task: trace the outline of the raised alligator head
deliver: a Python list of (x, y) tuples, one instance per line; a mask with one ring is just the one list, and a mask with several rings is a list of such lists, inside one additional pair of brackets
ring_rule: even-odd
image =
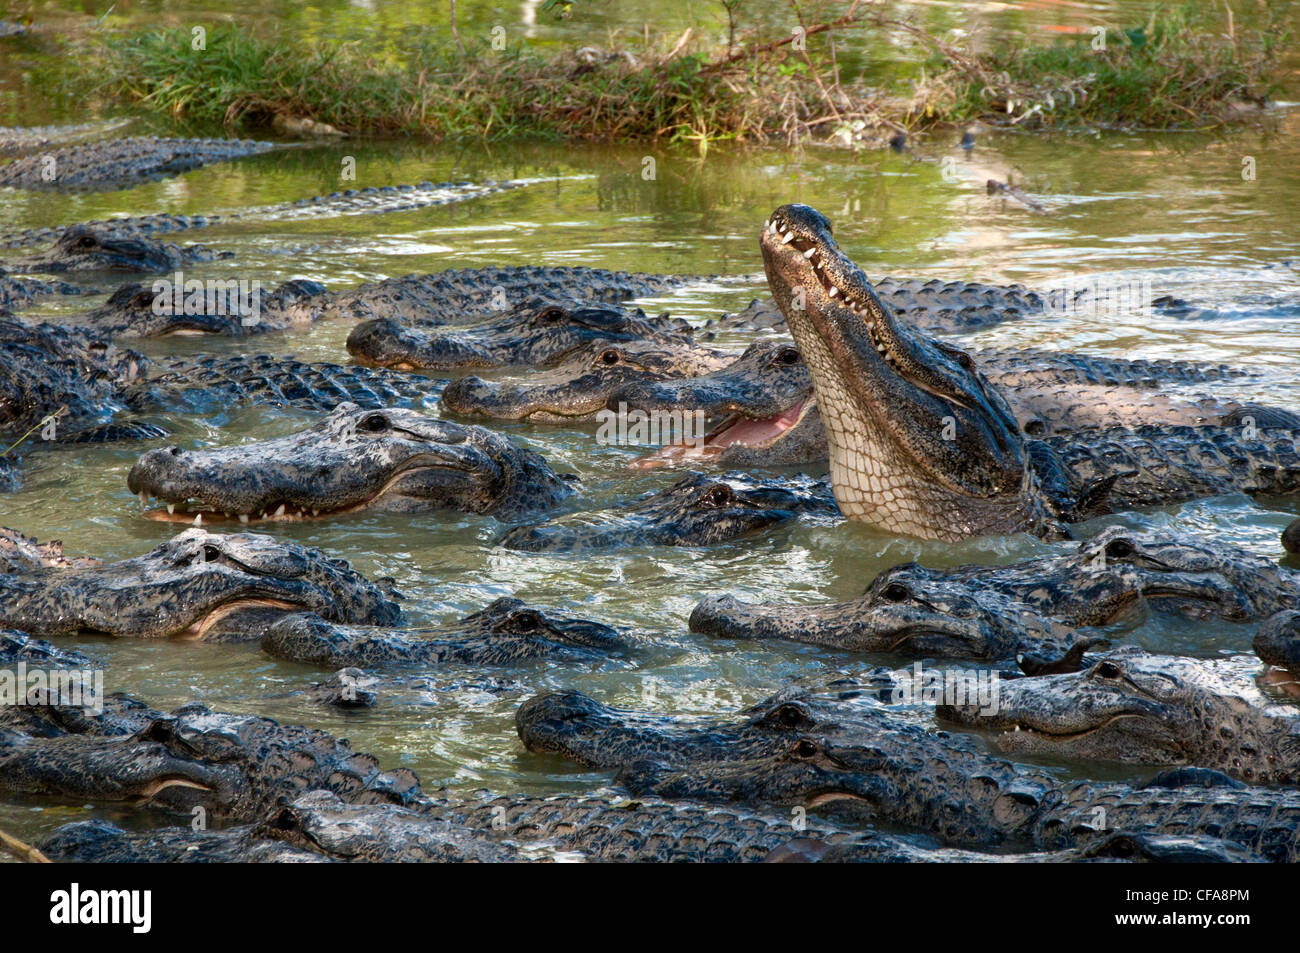
[(1267, 713), (1202, 661), (1153, 655), (1121, 649), (1082, 672), (1002, 681), (996, 706), (940, 705), (935, 712), (942, 721), (990, 733), (995, 747), (1008, 754), (1157, 765), (1192, 765), (1219, 770), (1250, 783), (1293, 784), (1300, 780), (1300, 733), (1294, 719)]
[(404, 326), (385, 318), (359, 323), (350, 333), (346, 342), (349, 353), (364, 363), (404, 370), (522, 366), (547, 366), (564, 359), (570, 352), (593, 341), (618, 342), (668, 339), (682, 344), (691, 342), (690, 325), (664, 317), (650, 318), (641, 312), (627, 313), (616, 307), (588, 307), (566, 306), (536, 299), (464, 328), (428, 329)]
[(406, 409), (365, 410), (345, 402), (316, 425), (290, 436), (228, 448), (187, 451), (174, 447), (146, 452), (127, 475), (130, 492), (161, 499), (167, 506), (150, 514), (152, 518), (188, 522), (222, 519), (303, 519), (367, 510), (410, 512), (438, 508), (451, 508), (509, 519), (547, 509), (574, 491), (570, 482), (555, 474), (540, 454), (517, 447), (498, 433), (479, 427), (458, 425)]
[(666, 489), (610, 511), (572, 516), (533, 526), (517, 526), (502, 537), (498, 544), (510, 549), (534, 552), (573, 552), (619, 545), (658, 545), (701, 546), (715, 544), (762, 529), (788, 523), (804, 515), (836, 518), (838, 514), (827, 484), (803, 477), (796, 480), (761, 480), (737, 471), (714, 477), (693, 472)]
[(704, 373), (724, 365), (727, 359), (720, 352), (665, 338), (649, 341), (591, 342), (570, 353), (563, 362), (547, 370), (534, 371), (518, 379), (488, 381), (474, 375), (449, 382), (441, 394), (442, 405), (452, 413), (541, 422), (577, 421), (589, 419), (606, 407), (610, 393), (631, 382), (672, 379)]
[(140, 557), (85, 568), (45, 568), (0, 574), (0, 625), (41, 636), (73, 632), (142, 638), (178, 637), (211, 640), (244, 640), (258, 638), (265, 627), (286, 613), (311, 610), (338, 622), (394, 624), (402, 617), (399, 606), (346, 562), (314, 549), (255, 534), (219, 535), (191, 528)]
[(1012, 413), (994, 387), (988, 384), (965, 352), (927, 338), (902, 324), (876, 297), (863, 271), (836, 246), (828, 219), (808, 206), (789, 205), (776, 209), (759, 235), (770, 289), (810, 370), (829, 444), (832, 481), (844, 515), (895, 533), (950, 540), (1029, 528), (1040, 520), (1041, 501), (1033, 481), (1026, 447)]

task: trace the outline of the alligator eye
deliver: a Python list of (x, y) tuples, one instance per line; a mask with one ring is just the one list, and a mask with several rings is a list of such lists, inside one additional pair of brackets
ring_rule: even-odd
[(382, 432), (390, 428), (389, 422), (383, 414), (369, 414), (359, 422), (359, 429), (374, 433)]
[(83, 236), (74, 243), (74, 247), (81, 248), (89, 248), (94, 247), (97, 243), (93, 237), (89, 236)]
[(1113, 662), (1103, 661), (1097, 664), (1093, 670), (1096, 675), (1102, 678), (1111, 679), (1117, 679), (1121, 677), (1122, 671), (1120, 667)]
[(1118, 538), (1107, 544), (1105, 551), (1106, 555), (1111, 558), (1120, 559), (1126, 558), (1130, 556), (1134, 553), (1135, 548), (1133, 544), (1130, 540), (1122, 538)]
[(819, 752), (819, 746), (816, 742), (805, 738), (798, 741), (793, 748), (791, 753), (795, 758), (804, 759), (810, 759), (816, 756)]
[(792, 704), (783, 704), (773, 714), (774, 720), (785, 727), (796, 727), (807, 722), (807, 715), (799, 706)]
[(518, 632), (528, 632), (535, 631), (542, 627), (542, 620), (538, 613), (532, 610), (521, 610), (511, 614), (508, 619), (511, 630)]
[(713, 487), (704, 495), (701, 502), (706, 505), (714, 507), (722, 507), (728, 505), (735, 499), (734, 494), (730, 487), (724, 484), (720, 484)]
[(554, 322), (562, 320), (566, 318), (568, 313), (564, 309), (557, 307), (547, 307), (540, 311), (536, 317), (538, 321)]
[(777, 364), (788, 366), (796, 365), (801, 362), (802, 358), (801, 354), (798, 349), (794, 347), (787, 346), (779, 349), (774, 356), (774, 359)]
[(605, 365), (610, 366), (618, 364), (623, 357), (618, 350), (612, 348), (603, 351), (598, 358), (598, 362)]
[(900, 603), (909, 598), (910, 593), (907, 587), (901, 583), (893, 582), (886, 585), (880, 594), (882, 599), (888, 602), (895, 603)]
[(205, 562), (210, 562), (219, 560), (223, 554), (217, 546), (211, 544), (207, 544), (203, 546), (202, 557)]

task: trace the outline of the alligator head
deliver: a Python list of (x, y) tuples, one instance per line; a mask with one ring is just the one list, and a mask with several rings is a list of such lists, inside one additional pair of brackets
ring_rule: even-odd
[(1288, 610), (1273, 615), (1262, 625), (1253, 642), (1253, 648), (1262, 661), (1269, 665), (1284, 669), (1296, 676), (1300, 676), (1300, 611)]
[(1077, 557), (1084, 567), (1102, 566), (1127, 576), (1154, 608), (1196, 618), (1217, 617), (1240, 622), (1258, 620), (1283, 609), (1300, 606), (1300, 577), (1268, 558), (1255, 555), (1241, 548), (1194, 535), (1153, 532), (1138, 533), (1121, 526), (1112, 526), (1080, 545)]
[(187, 451), (175, 446), (145, 453), (127, 475), (130, 492), (162, 499), (167, 510), (152, 512), (152, 518), (188, 522), (238, 517), (243, 523), (253, 519), (301, 519), (367, 510), (414, 511), (446, 507), (508, 519), (546, 509), (573, 492), (571, 484), (554, 473), (541, 455), (517, 447), (504, 437), (485, 428), (458, 425), (406, 409), (365, 410), (345, 402), (313, 427), (290, 436), (228, 448)]
[(313, 299), (327, 291), (323, 284), (305, 279), (294, 279), (267, 293), (259, 292), (253, 301), (247, 297), (237, 279), (210, 281), (199, 290), (186, 294), (182, 291), (179, 300), (168, 290), (155, 290), (155, 286), (133, 283), (122, 286), (102, 305), (84, 316), (88, 325), (116, 337), (149, 338), (204, 335), (240, 336), (261, 331), (278, 330), (309, 324), (315, 315)]
[(474, 375), (449, 382), (441, 394), (442, 405), (453, 413), (469, 415), (478, 414), (504, 419), (549, 422), (587, 420), (605, 407), (612, 391), (632, 382), (670, 379), (703, 373), (721, 367), (727, 359), (719, 352), (666, 338), (660, 340), (619, 342), (594, 341), (570, 353), (563, 362), (550, 369), (532, 372), (517, 381), (487, 381)]
[(502, 665), (546, 656), (587, 660), (628, 648), (618, 631), (599, 623), (539, 609), (513, 598), (503, 597), (463, 619), (437, 627), (402, 631), (341, 625), (327, 621), (312, 613), (290, 616), (269, 627), (262, 638), (262, 649), (273, 657), (331, 667), (406, 664), (424, 666), (451, 663)]
[[(87, 225), (74, 225), (64, 230), (53, 246), (41, 255), (15, 259), (5, 263), (8, 270), (46, 272), (123, 271), (161, 273), (177, 268), (186, 261), (187, 251), (172, 243), (164, 243), (148, 238), (97, 230)], [(202, 257), (215, 257), (214, 253), (199, 246), (196, 252)]]
[(609, 512), (577, 515), (538, 525), (516, 527), (504, 535), (498, 544), (510, 549), (534, 552), (573, 552), (619, 545), (658, 545), (703, 546), (722, 542), (739, 536), (792, 521), (804, 515), (832, 518), (838, 515), (826, 484), (803, 478), (796, 480), (762, 480), (734, 471), (715, 478), (694, 472), (670, 487)]
[(690, 343), (690, 325), (665, 318), (652, 319), (639, 312), (632, 315), (614, 307), (568, 307), (534, 300), (465, 328), (429, 329), (406, 327), (386, 318), (359, 323), (347, 338), (347, 351), (364, 363), (404, 370), (522, 366), (547, 366), (564, 359), (570, 352), (593, 341), (618, 342), (667, 339), (681, 343)]
[(772, 213), (759, 239), (771, 291), (810, 370), (829, 445), (832, 482), (845, 517), (906, 535), (953, 540), (988, 533), (1005, 533), (1037, 525), (1042, 504), (1033, 480), (1027, 450), (1011, 410), (965, 352), (929, 339), (902, 324), (878, 299), (861, 269), (836, 246), (827, 219), (808, 206), (787, 205)]
[[(1042, 615), (1029, 605), (991, 588), (966, 585), (911, 562), (880, 573), (860, 598), (844, 603), (816, 606), (742, 603), (730, 595), (712, 596), (698, 604), (689, 618), (690, 631), (728, 638), (793, 641), (858, 652), (894, 653), (917, 658), (977, 659), (999, 661), (1016, 659), (1023, 654), (1063, 657), (1076, 641), (1075, 629)], [(1117, 608), (1136, 599), (1135, 591), (1109, 593)]]
[(257, 639), (266, 625), (285, 614), (309, 609), (337, 621), (394, 625), (401, 617), (399, 606), (343, 560), (329, 557), (321, 551), (256, 534), (219, 535), (191, 528), (142, 556), (88, 568), (47, 568), (0, 575), (0, 624), (40, 636), (72, 632), (143, 638), (177, 637), (216, 640)]
[(995, 747), (1009, 754), (1158, 765), (1190, 764), (1219, 770), (1251, 783), (1295, 783), (1300, 776), (1300, 736), (1288, 719), (1268, 714), (1199, 661), (1120, 651), (1077, 673), (1002, 681), (996, 706), (940, 705), (935, 714), (942, 720), (967, 728), (991, 732)]
[(824, 461), (825, 437), (813, 395), (812, 380), (798, 348), (787, 342), (765, 340), (752, 343), (738, 359), (721, 369), (689, 379), (639, 382), (618, 388), (610, 395), (607, 406), (645, 412), (698, 411), (717, 421), (700, 446), (670, 446), (636, 463), (641, 469), (669, 462), (713, 460), (723, 465), (772, 465)]

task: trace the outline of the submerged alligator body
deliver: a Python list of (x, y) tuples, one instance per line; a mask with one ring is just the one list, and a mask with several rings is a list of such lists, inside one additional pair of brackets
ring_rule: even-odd
[(61, 281), (49, 281), (33, 278), (19, 278), (7, 276), (0, 276), (0, 313), (22, 310), (31, 306), (41, 299), (52, 296), (73, 296), (89, 294), (96, 292)]
[(1300, 604), (1300, 574), (1230, 544), (1196, 537), (1110, 527), (1066, 554), (1002, 566), (966, 566), (940, 570), (909, 563), (880, 572), (861, 597), (844, 603), (818, 606), (741, 603), (729, 595), (706, 597), (690, 615), (690, 630), (720, 637), (796, 641), (853, 651), (898, 653), (918, 657), (1017, 660), (1030, 673), (1077, 668), (1083, 651), (1099, 640), (1076, 629), (1122, 622), (1140, 599), (1152, 608), (1193, 618), (1219, 618), (1235, 622), (1254, 622)]
[(335, 621), (394, 625), (402, 618), (399, 606), (383, 591), (343, 561), (315, 549), (254, 534), (219, 535), (191, 528), (140, 557), (88, 567), (42, 567), (0, 574), (0, 627), (17, 629), (36, 636), (85, 633), (150, 639), (178, 637), (215, 641), (255, 641), (269, 624), (289, 612), (314, 611)]
[(688, 323), (665, 316), (650, 318), (642, 312), (628, 313), (616, 307), (565, 307), (540, 299), (530, 299), (500, 314), (489, 317), (468, 327), (456, 329), (405, 327), (390, 318), (359, 323), (347, 337), (347, 349), (354, 358), (368, 364), (405, 370), (431, 370), (517, 366), (546, 367), (566, 358), (571, 352), (597, 341), (614, 345), (625, 342), (663, 342), (671, 344), (690, 344), (692, 331)]
[[(75, 124), (52, 125), (28, 127), (0, 127), (0, 157), (17, 157), (101, 135), (128, 124), (130, 119), (119, 119)], [(0, 28), (0, 36), (5, 35)]]
[(474, 183), (466, 181), (435, 183), (427, 181), (420, 183), (347, 190), (259, 207), (200, 215), (153, 214), (27, 229), (0, 234), (0, 248), (15, 248), (46, 244), (56, 240), (67, 228), (83, 225), (103, 233), (122, 238), (144, 238), (203, 228), (226, 222), (275, 221), (350, 215), (398, 212), (468, 200), (527, 184), (522, 182), (492, 182)]
[(312, 613), (290, 616), (269, 627), (262, 637), (262, 649), (275, 658), (327, 667), (367, 667), (440, 666), (452, 664), (505, 665), (536, 658), (553, 657), (583, 660), (597, 659), (611, 653), (626, 653), (630, 646), (619, 632), (604, 624), (531, 607), (516, 599), (501, 597), (479, 611), (442, 626), (413, 630), (397, 630), (338, 625)]
[(376, 759), (319, 730), (282, 725), (268, 718), (215, 712), (194, 703), (166, 714), (128, 696), (114, 695), (102, 698), (103, 712), (67, 705), (13, 706), (0, 710), (0, 791), (101, 802), (123, 802), (186, 815), (201, 806), (212, 820), (250, 820), (264, 816), (283, 799), (311, 789), (329, 792), (352, 804), (419, 804), (422, 800), (417, 777), (408, 770), (382, 771)]
[(950, 540), (1027, 530), (1044, 535), (1061, 535), (1061, 524), (1117, 508), (1183, 501), (1227, 492), (1292, 493), (1300, 488), (1300, 431), (1256, 429), (1251, 421), (1237, 427), (1145, 427), (1035, 440), (1026, 440), (1005, 397), (977, 370), (971, 355), (906, 328), (875, 296), (863, 272), (834, 244), (828, 220), (807, 206), (785, 206), (775, 211), (759, 237), (770, 286), (810, 371), (829, 446), (831, 480), (844, 517), (904, 535)]
[(1242, 696), (1242, 691), (1201, 662), (1179, 657), (1154, 656), (1122, 649), (1109, 654), (1083, 672), (1002, 681), (995, 710), (970, 704), (941, 704), (935, 711), (940, 721), (989, 734), (997, 750), (1010, 754), (1158, 765), (1186, 765), (1216, 770), (1251, 784), (1300, 786), (1300, 718), (1270, 713)]
[(0, 168), (0, 186), (30, 189), (109, 189), (128, 188), (146, 181), (186, 172), (215, 162), (226, 161), (266, 152), (276, 147), (272, 143), (249, 140), (202, 139), (165, 139), (153, 137), (133, 137), (67, 146), (47, 153), (18, 159)]
[(498, 542), (505, 548), (531, 552), (574, 553), (623, 545), (708, 546), (806, 517), (835, 520), (839, 517), (828, 484), (805, 477), (786, 480), (760, 480), (737, 471), (719, 476), (692, 473), (670, 487), (609, 511), (579, 514), (532, 526), (519, 526), (507, 532)]
[(905, 721), (867, 697), (856, 684), (837, 681), (819, 693), (795, 685), (731, 718), (683, 718), (610, 708), (574, 691), (537, 696), (521, 706), (515, 719), (521, 740), (532, 751), (557, 754), (592, 767), (618, 770), (615, 780), (634, 796), (823, 809), (906, 827), (959, 847), (1053, 850), (1086, 847), (1117, 831), (1141, 835), (1213, 837), (1231, 841), (1274, 862), (1300, 860), (1300, 790), (1249, 787), (1216, 771), (1177, 768), (1158, 775), (1145, 785), (1064, 781), (981, 753), (967, 741)]
[(224, 448), (191, 451), (173, 447), (147, 451), (129, 472), (127, 483), (132, 493), (159, 499), (167, 508), (150, 514), (153, 518), (189, 522), (237, 518), (242, 522), (271, 519), (298, 520), (366, 511), (419, 512), (435, 509), (454, 509), (510, 521), (546, 511), (574, 492), (573, 481), (556, 474), (540, 454), (518, 447), (502, 435), (482, 427), (464, 426), (405, 409), (366, 410), (345, 402), (314, 426), (289, 436)]

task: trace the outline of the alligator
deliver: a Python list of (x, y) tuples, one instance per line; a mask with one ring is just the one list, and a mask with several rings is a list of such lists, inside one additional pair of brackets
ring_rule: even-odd
[(1122, 649), (1103, 658), (1083, 672), (1001, 681), (996, 706), (981, 706), (965, 701), (941, 704), (935, 710), (940, 722), (989, 733), (996, 749), (1007, 754), (1158, 765), (1189, 765), (1216, 770), (1250, 784), (1300, 786), (1300, 719), (1271, 713), (1244, 697), (1242, 687), (1229, 682), (1204, 663), (1185, 658), (1158, 656)]
[(1287, 670), (1293, 675), (1300, 676), (1300, 611), (1290, 609), (1279, 613), (1267, 619), (1258, 632), (1253, 642), (1253, 647), (1256, 653), (1266, 664)]
[(401, 619), (401, 610), (385, 591), (351, 568), (346, 561), (328, 556), (319, 550), (254, 534), (217, 535), (193, 527), (139, 557), (88, 567), (35, 568), (0, 574), (0, 627), (17, 629), (38, 637), (80, 633), (151, 639), (174, 637), (212, 641), (247, 641), (259, 638), (266, 626), (287, 613), (311, 610), (335, 621), (392, 625)]
[(666, 338), (659, 340), (612, 343), (596, 340), (569, 353), (563, 361), (545, 370), (534, 370), (513, 379), (488, 381), (474, 375), (451, 380), (441, 392), (441, 407), (460, 415), (481, 415), (500, 419), (550, 423), (586, 421), (603, 411), (611, 393), (621, 386), (635, 381), (664, 380), (701, 374), (724, 367), (729, 359), (721, 352)]
[(311, 685), (305, 691), (294, 691), (290, 695), (307, 695), (315, 704), (346, 710), (374, 708), (380, 705), (417, 706), (438, 705), (451, 693), (464, 696), (467, 692), (479, 696), (500, 696), (506, 694), (527, 694), (530, 690), (520, 682), (506, 677), (478, 674), (462, 677), (448, 677), (435, 673), (429, 674), (405, 672), (371, 673), (355, 667), (347, 667), (337, 671), (324, 681)]
[[(87, 123), (25, 127), (0, 127), (0, 157), (17, 157), (45, 150), (51, 147), (101, 135), (131, 123), (131, 119), (114, 119)], [(5, 35), (1, 28), (0, 35)]]
[(519, 526), (508, 531), (497, 543), (504, 548), (530, 552), (570, 553), (622, 545), (708, 546), (803, 518), (838, 519), (838, 513), (828, 484), (805, 477), (782, 480), (761, 480), (737, 471), (714, 477), (692, 472), (668, 488), (606, 511), (579, 514), (532, 526)]
[(459, 425), (406, 409), (367, 410), (344, 402), (317, 424), (288, 436), (215, 449), (187, 450), (175, 446), (147, 451), (128, 473), (127, 486), (145, 502), (153, 496), (167, 507), (145, 514), (155, 519), (200, 523), (222, 519), (257, 520), (300, 520), (368, 511), (407, 512), (453, 509), (510, 521), (544, 512), (573, 493), (573, 477), (558, 476), (540, 454), (518, 447), (499, 433), (480, 427)]
[[(459, 202), (528, 184), (524, 182), (493, 182), (475, 183), (464, 181), (436, 183), (425, 181), (420, 183), (346, 190), (258, 207), (196, 215), (161, 213), (76, 223), (122, 238), (146, 238), (233, 222), (277, 221), (361, 214), (383, 214)], [(30, 228), (0, 234), (0, 248), (17, 248), (45, 244), (56, 239), (70, 224)]]
[(630, 651), (628, 641), (616, 630), (600, 623), (535, 608), (513, 598), (500, 597), (483, 609), (454, 622), (430, 628), (394, 630), (382, 628), (339, 625), (310, 612), (284, 618), (265, 630), (261, 644), (265, 653), (279, 659), (327, 667), (440, 666), (448, 664), (505, 665), (532, 659), (551, 657), (588, 660)]
[[(127, 439), (152, 439), (168, 433), (157, 425), (131, 419), (131, 415), (157, 412), (190, 413), (228, 411), (232, 405), (253, 404), (328, 412), (344, 400), (372, 410), (396, 405), (419, 406), (437, 396), (442, 382), (387, 370), (298, 361), (288, 356), (198, 356), (163, 359), (156, 362), (84, 329), (0, 319), (0, 437), (12, 441), (30, 437), (30, 446), (43, 446), (49, 439), (61, 443)], [(17, 484), (18, 471), (13, 458), (0, 454), (0, 468)]]
[(55, 295), (72, 296), (99, 293), (92, 289), (88, 289), (62, 281), (47, 281), (35, 278), (22, 278), (7, 276), (0, 276), (0, 313), (22, 310), (31, 306), (41, 299)]
[(208, 262), (233, 257), (232, 252), (219, 252), (203, 245), (182, 246), (139, 237), (120, 237), (98, 231), (86, 226), (72, 226), (63, 231), (51, 248), (41, 254), (6, 259), (0, 262), (0, 273), (52, 273), (117, 271), (158, 273), (171, 272), (187, 264)]
[(275, 148), (273, 143), (248, 140), (202, 139), (166, 139), (154, 137), (132, 137), (73, 145), (20, 159), (0, 167), (0, 186), (29, 189), (53, 189), (64, 190), (129, 188), (144, 182), (178, 174), (210, 164), (262, 153)]
[[(1129, 360), (1037, 351), (972, 350), (968, 352), (979, 370), (1004, 395), (1023, 433), (1030, 436), (1069, 434), (1079, 430), (1153, 423), (1165, 425), (1243, 425), (1248, 417), (1259, 427), (1300, 428), (1300, 416), (1275, 408), (1209, 397), (1172, 398), (1146, 390), (1163, 384), (1220, 380), (1233, 372), (1225, 366), (1176, 361)], [(697, 410), (719, 421), (699, 447), (669, 446), (636, 464), (644, 468), (674, 461), (711, 460), (722, 466), (776, 466), (826, 461), (828, 447), (809, 372), (799, 350), (789, 340), (769, 339), (754, 342), (729, 366), (689, 379), (636, 381), (618, 388), (609, 395), (608, 409), (621, 407), (646, 413)]]
[(473, 800), (448, 804), (440, 814), (389, 805), (349, 805), (330, 792), (312, 791), (285, 805), (260, 822), (214, 831), (195, 831), (189, 826), (130, 832), (103, 820), (77, 822), (60, 827), (38, 842), (39, 850), (54, 861), (111, 863), (306, 862), (548, 862), (554, 860), (625, 863), (866, 862), (870, 863), (1147, 862), (1260, 862), (1260, 858), (1234, 844), (1213, 838), (1114, 834), (1082, 849), (1034, 854), (992, 854), (919, 844), (904, 837), (877, 832), (848, 833), (825, 824), (802, 822), (798, 829), (789, 818), (735, 809), (646, 799), (629, 800), (587, 796), (495, 796), (483, 791)]
[(862, 596), (848, 602), (815, 606), (743, 603), (728, 594), (703, 599), (690, 614), (690, 631), (728, 638), (794, 641), (853, 651), (902, 653), (911, 656), (1017, 661), (1037, 673), (1052, 664), (1077, 667), (1094, 636), (1077, 629), (1125, 622), (1140, 598), (1152, 609), (1198, 619), (1213, 617), (1235, 622), (1256, 622), (1287, 608), (1300, 607), (1300, 574), (1231, 544), (1199, 537), (1161, 532), (1140, 533), (1114, 525), (1062, 555), (1033, 558), (1007, 566), (972, 565), (933, 570), (910, 562), (879, 573)]
[(102, 698), (102, 712), (71, 705), (10, 706), (0, 710), (0, 791), (97, 802), (123, 802), (196, 817), (201, 807), (210, 822), (250, 820), (265, 816), (283, 799), (314, 788), (331, 792), (349, 803), (418, 805), (424, 801), (417, 777), (407, 769), (381, 771), (377, 759), (320, 730), (284, 725), (263, 717), (215, 712), (196, 702), (164, 714), (129, 696), (111, 695)]
[(1300, 519), (1295, 519), (1286, 527), (1281, 535), (1281, 542), (1286, 552), (1292, 555), (1300, 555)]
[(82, 653), (60, 648), (47, 640), (37, 639), (17, 630), (0, 629), (0, 666), (8, 668), (22, 663), (33, 667), (71, 669), (88, 669), (94, 665), (91, 659)]
[(361, 322), (348, 335), (346, 346), (351, 356), (366, 364), (405, 370), (511, 367), (546, 367), (566, 358), (575, 350), (593, 343), (647, 342), (690, 345), (692, 329), (681, 319), (649, 318), (643, 312), (627, 313), (616, 307), (565, 307), (545, 299), (530, 299), (502, 313), (487, 318), (467, 328), (439, 329), (405, 327), (388, 318)]
[(529, 751), (558, 754), (589, 767), (618, 770), (614, 781), (634, 797), (658, 797), (710, 803), (738, 803), (834, 811), (837, 816), (870, 819), (923, 832), (948, 845), (980, 849), (1062, 850), (1089, 846), (1111, 833), (1171, 836), (1209, 836), (1233, 842), (1275, 862), (1300, 860), (1300, 790), (1248, 786), (1217, 771), (1191, 768), (1167, 769), (1142, 784), (1064, 780), (984, 754), (968, 739), (923, 727), (862, 696), (853, 682), (840, 682), (819, 693), (795, 684), (732, 717), (678, 717), (610, 708), (576, 692), (543, 694), (523, 703), (516, 716), (518, 734)]
[(1179, 502), (1226, 493), (1285, 494), (1300, 491), (1300, 431), (1283, 429), (1206, 427), (1146, 426), (1032, 440), (1024, 438), (1005, 398), (976, 368), (969, 354), (906, 328), (878, 301), (860, 268), (835, 246), (827, 219), (807, 206), (783, 206), (770, 217), (759, 238), (769, 282), (810, 371), (829, 442), (831, 480), (844, 517), (903, 535), (950, 540), (1023, 531), (1060, 538), (1064, 525), (1109, 510)]
[(76, 316), (76, 323), (114, 338), (154, 338), (175, 335), (203, 335), (243, 336), (254, 333), (302, 328), (310, 324), (320, 313), (319, 299), (328, 292), (323, 284), (305, 279), (293, 279), (264, 294), (236, 278), (199, 283), (197, 290), (175, 294), (171, 283), (149, 285), (133, 283), (122, 286), (100, 306)]

